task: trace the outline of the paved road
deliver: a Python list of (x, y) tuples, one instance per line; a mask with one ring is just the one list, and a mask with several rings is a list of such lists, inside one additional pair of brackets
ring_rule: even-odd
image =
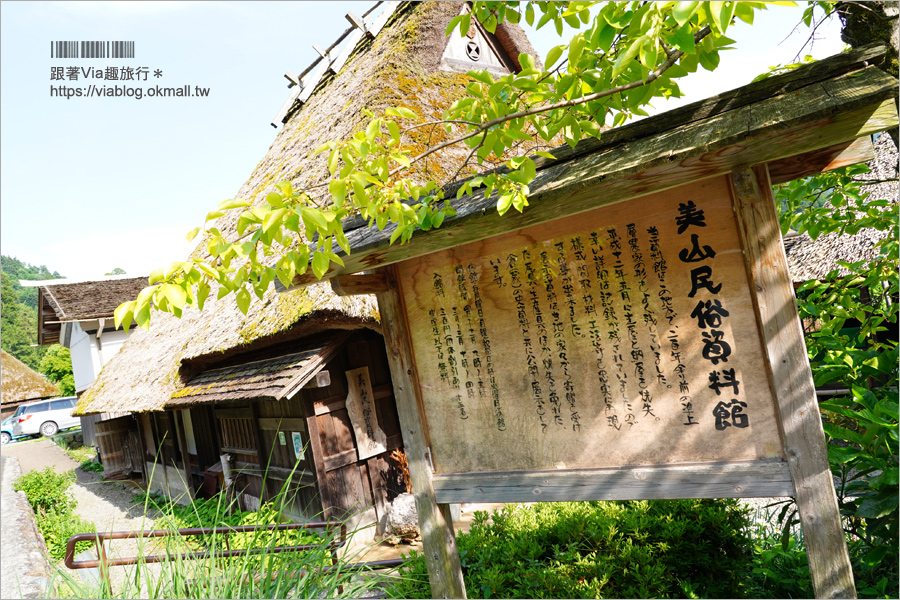
[(39, 438), (35, 440), (30, 440), (4, 445), (0, 451), (1, 455), (17, 458), (23, 475), (33, 470), (41, 470), (49, 466), (53, 467), (56, 471), (61, 472), (73, 469), (79, 465), (71, 459), (54, 443), (46, 438)]

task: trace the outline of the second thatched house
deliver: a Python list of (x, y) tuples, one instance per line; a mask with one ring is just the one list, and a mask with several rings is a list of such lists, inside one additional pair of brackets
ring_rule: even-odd
[(31, 401), (54, 397), (60, 395), (57, 386), (4, 350), (0, 350), (0, 371), (2, 371), (2, 383), (0, 395), (0, 405), (3, 409), (0, 413), (0, 420), (5, 419), (17, 410), (19, 405)]
[[(215, 292), (202, 312), (187, 310), (181, 319), (156, 313), (149, 330), (135, 332), (81, 398), (78, 409), (82, 414), (131, 411), (117, 426), (123, 439), (138, 440), (138, 456), (122, 457), (115, 467), (126, 470), (140, 462), (151, 487), (185, 498), (227, 488), (237, 491), (243, 506), (251, 509), (285, 488), (294, 493), (290, 511), (298, 517), (361, 515), (359, 523), (384, 522), (391, 499), (406, 488), (399, 466), (391, 454), (403, 446), (374, 295), (340, 297), (326, 284), (280, 293), (271, 289), (243, 315), (230, 298), (214, 302)], [(500, 74), (519, 69), (518, 54), (533, 51), (517, 25), (500, 26), (494, 36), (475, 23), (467, 40), (448, 40), (444, 33), (450, 20), (466, 9), (463, 3), (387, 3), (364, 15), (342, 38), (299, 78), (290, 75), (294, 90), (273, 123), (282, 126), (270, 149), (235, 197), (262, 203), (274, 184), (289, 179), (297, 190), (318, 182), (327, 175), (326, 156), (312, 153), (325, 140), (347, 138), (363, 125), (363, 110), (402, 106), (436, 117), (462, 94), (467, 80), (460, 72), (485, 63)], [(465, 155), (429, 159), (419, 167), (452, 178)], [(216, 224), (225, 234), (236, 227), (227, 215)], [(415, 132), (413, 142), (427, 144), (427, 132)], [(464, 50), (473, 44), (478, 50), (474, 58)]]

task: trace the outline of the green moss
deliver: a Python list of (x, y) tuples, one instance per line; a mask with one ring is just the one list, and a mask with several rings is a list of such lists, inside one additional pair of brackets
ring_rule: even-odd
[(300, 319), (313, 311), (314, 304), (305, 288), (301, 288), (278, 294), (274, 301), (276, 305), (275, 310), (267, 310), (260, 313), (257, 321), (247, 321), (239, 332), (241, 343), (246, 345), (262, 337), (270, 336), (290, 328)]

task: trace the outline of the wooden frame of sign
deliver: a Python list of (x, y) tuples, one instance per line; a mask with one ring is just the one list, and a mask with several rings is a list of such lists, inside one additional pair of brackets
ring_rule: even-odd
[(452, 522), (443, 514), (448, 503), (779, 496), (797, 496), (810, 555), (825, 557), (817, 587), (826, 597), (850, 596), (853, 585), (809, 367), (765, 165), (640, 198), (640, 210), (627, 201), (398, 264), (390, 276), (397, 287), (379, 297), (392, 360), (402, 368), (400, 388), (414, 390), (400, 414), (418, 415), (419, 423), (403, 423), (411, 453), (420, 431), (424, 472), (415, 477), (424, 531), (442, 539), (434, 545), (447, 551), (435, 559), (452, 596), (462, 596), (452, 539)]
[(540, 162), (526, 212), (498, 218), (489, 199), (476, 194), (440, 230), (419, 234), (406, 246), (390, 246), (387, 235), (360, 227), (348, 234), (353, 250), (342, 266), (326, 274), (338, 294), (376, 293), (434, 597), (466, 596), (448, 503), (679, 498), (793, 496), (797, 499), (816, 597), (856, 597), (828, 461), (823, 432), (771, 189), (777, 183), (871, 158), (870, 134), (897, 126), (894, 79), (871, 65), (883, 59), (883, 49), (871, 47), (845, 54), (604, 135), (599, 144), (556, 152), (557, 161)]

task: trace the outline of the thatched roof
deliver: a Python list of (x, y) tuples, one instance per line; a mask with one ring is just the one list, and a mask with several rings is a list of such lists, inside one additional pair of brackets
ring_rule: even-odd
[[(806, 233), (785, 237), (785, 248), (792, 279), (795, 284), (815, 279), (823, 279), (832, 271), (836, 269), (841, 276), (849, 274), (847, 269), (837, 264), (837, 261), (853, 262), (874, 259), (877, 255), (876, 244), (890, 233), (866, 227), (853, 235), (840, 235), (833, 233), (822, 235), (814, 240)], [(898, 202), (898, 184), (896, 180), (898, 167), (898, 151), (889, 135), (882, 133), (875, 142), (875, 159), (867, 163), (871, 171), (859, 177), (863, 179), (895, 179), (891, 181), (864, 186), (863, 190), (870, 193), (869, 200), (882, 199)]]
[(56, 385), (47, 380), (44, 376), (36, 372), (4, 350), (0, 350), (0, 370), (2, 370), (2, 385), (0, 385), (0, 403), (7, 404), (27, 400), (58, 396), (59, 392)]
[(38, 330), (38, 344), (43, 345), (59, 342), (61, 323), (73, 321), (86, 321), (113, 317), (116, 307), (122, 303), (134, 299), (147, 283), (147, 277), (117, 278), (67, 283), (56, 280), (52, 283), (39, 285), (40, 303)]
[[(324, 140), (347, 138), (364, 125), (363, 109), (380, 110), (390, 106), (406, 106), (426, 117), (438, 118), (463, 92), (467, 79), (461, 74), (438, 71), (446, 41), (445, 30), (450, 20), (460, 12), (461, 2), (434, 3), (403, 3), (374, 40), (363, 39), (338, 75), (327, 75), (306, 102), (292, 112), (267, 153), (235, 196), (261, 203), (276, 183), (289, 179), (297, 190), (321, 181), (327, 174), (327, 154), (311, 155)], [(374, 296), (337, 297), (326, 283), (278, 294), (272, 286), (260, 301), (255, 298), (246, 316), (240, 313), (231, 297), (216, 302), (214, 289), (203, 311), (187, 310), (181, 319), (159, 313), (154, 314), (149, 331), (136, 330), (82, 396), (77, 410), (83, 414), (113, 411), (158, 411), (184, 389), (185, 380), (229, 357), (329, 329), (380, 328)], [(446, 180), (453, 176), (465, 151), (432, 157), (418, 165), (415, 173)], [(412, 144), (437, 143), (446, 132), (434, 132), (415, 131)], [(507, 27), (506, 43), (519, 52), (527, 50), (514, 25)], [(235, 230), (237, 215), (226, 215), (215, 224), (226, 236)]]

